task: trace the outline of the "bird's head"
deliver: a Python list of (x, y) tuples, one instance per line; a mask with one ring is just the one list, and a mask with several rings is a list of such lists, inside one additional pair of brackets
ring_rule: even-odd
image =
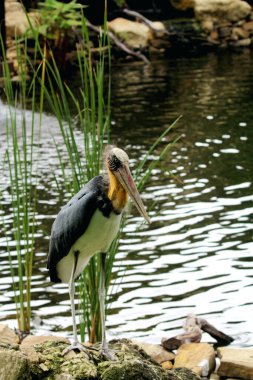
[(114, 176), (123, 188), (129, 195), (140, 213), (149, 224), (150, 220), (143, 203), (139, 193), (132, 177), (129, 166), (129, 160), (128, 156), (125, 151), (119, 148), (112, 146), (107, 149), (105, 153), (105, 157), (107, 169), (110, 174)]

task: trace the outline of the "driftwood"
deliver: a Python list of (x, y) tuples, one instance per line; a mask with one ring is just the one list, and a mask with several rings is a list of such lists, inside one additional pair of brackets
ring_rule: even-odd
[(201, 318), (197, 318), (197, 323), (203, 331), (207, 333), (213, 337), (215, 339), (216, 339), (219, 344), (224, 345), (231, 343), (234, 339), (233, 338), (218, 330), (212, 325), (211, 324), (207, 322), (207, 320)]
[(184, 333), (168, 339), (164, 337), (161, 342), (162, 346), (166, 349), (171, 351), (179, 348), (182, 344), (187, 343), (200, 343), (202, 336), (202, 331), (206, 332), (210, 335), (217, 340), (218, 344), (222, 345), (226, 345), (231, 343), (234, 339), (231, 337), (218, 330), (206, 320), (201, 318), (197, 318), (194, 314), (189, 314), (183, 326)]

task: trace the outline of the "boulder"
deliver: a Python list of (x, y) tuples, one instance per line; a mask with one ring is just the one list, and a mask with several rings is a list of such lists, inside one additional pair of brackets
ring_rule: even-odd
[(148, 47), (150, 41), (157, 38), (161, 38), (166, 32), (164, 25), (160, 22), (153, 22), (152, 25), (153, 30), (146, 25), (140, 22), (132, 21), (119, 17), (109, 22), (108, 25), (109, 29), (120, 39), (128, 45), (132, 49), (142, 49)]
[(31, 378), (27, 358), (23, 354), (16, 350), (3, 348), (0, 345), (0, 380), (30, 380)]
[(40, 344), (47, 342), (58, 342), (70, 344), (69, 340), (63, 337), (53, 336), (36, 336), (28, 335), (22, 342), (20, 346), (20, 351), (28, 357), (30, 362), (35, 363), (39, 362), (39, 356), (35, 348), (35, 345)]
[(198, 20), (202, 21), (205, 19), (211, 20), (218, 23), (226, 21), (233, 22), (246, 18), (251, 12), (251, 7), (246, 1), (238, 0), (195, 0), (195, 4), (194, 9), (195, 15)]
[(197, 374), (201, 376), (207, 376), (214, 370), (215, 366), (215, 352), (212, 346), (206, 343), (186, 343), (179, 347), (175, 360), (174, 368), (185, 367), (190, 369)]
[[(15, 36), (19, 37), (24, 35), (28, 28), (30, 27), (28, 19), (24, 11), (20, 2), (16, 1), (6, 1), (5, 4), (5, 19), (6, 33), (7, 37), (12, 37), (14, 38)], [(37, 17), (35, 13), (29, 13), (28, 16), (31, 23), (35, 26)]]
[(13, 330), (9, 328), (7, 324), (0, 323), (0, 344), (15, 344), (19, 343), (19, 339), (18, 337)]
[[(58, 341), (47, 341), (40, 344), (35, 344), (34, 349), (37, 356), (37, 360), (32, 360), (28, 357), (31, 372), (34, 377), (40, 378), (44, 378), (45, 374), (49, 372), (58, 379), (71, 380), (83, 379), (84, 380), (90, 380), (100, 378), (104, 380), (117, 380), (123, 378), (130, 380), (134, 380), (137, 378), (140, 380), (168, 380), (167, 373), (161, 366), (153, 361), (144, 351), (139, 349), (136, 345), (132, 345), (128, 340), (115, 341), (110, 344), (110, 348), (114, 349), (117, 357), (117, 361), (105, 361), (99, 355), (98, 351), (90, 349), (88, 351), (89, 359), (86, 354), (73, 351), (62, 357), (62, 352), (66, 347), (66, 343)], [(173, 380), (180, 380), (180, 377), (174, 377)]]
[(248, 349), (244, 348), (231, 348), (223, 347), (218, 349), (218, 355), (221, 361), (217, 372), (220, 376), (233, 377), (248, 380), (253, 380), (253, 348)]
[(149, 30), (147, 26), (143, 24), (138, 22), (132, 21), (119, 17), (109, 22), (108, 25), (109, 29), (114, 33), (130, 47), (133, 49), (139, 49), (144, 48), (148, 46)]

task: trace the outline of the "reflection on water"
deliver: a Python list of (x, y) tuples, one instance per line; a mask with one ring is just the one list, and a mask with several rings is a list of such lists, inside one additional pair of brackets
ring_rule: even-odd
[[(253, 124), (252, 120), (253, 56), (248, 50), (236, 54), (210, 54), (200, 57), (177, 58), (155, 61), (149, 66), (137, 63), (115, 66), (113, 70), (112, 129), (113, 140), (128, 151), (133, 165), (147, 150), (156, 137), (179, 115), (183, 115), (169, 139), (182, 135), (166, 159), (162, 161), (154, 172), (143, 196), (146, 203), (152, 204), (152, 226), (145, 225), (134, 209), (129, 217), (114, 268), (114, 293), (111, 297), (111, 307), (107, 324), (111, 336), (144, 337), (157, 341), (162, 337), (177, 334), (187, 313), (193, 312), (204, 317), (218, 328), (235, 337), (235, 344), (243, 346), (253, 343), (252, 320), (253, 263), (252, 259), (253, 199), (252, 183), (253, 169), (252, 141), (253, 137)], [(60, 141), (57, 125), (53, 117), (48, 115), (44, 117), (43, 128), (42, 158), (38, 164), (41, 175), (40, 209), (38, 219), (41, 227), (39, 233), (33, 283), (33, 296), (34, 324), (40, 324), (39, 331), (71, 332), (70, 310), (66, 286), (49, 284), (45, 266), (50, 226), (62, 203), (56, 196), (55, 186), (52, 171), (57, 160), (51, 136), (52, 132)], [(10, 274), (4, 239), (0, 238), (1, 283), (0, 288), (0, 316), (15, 326), (15, 309), (10, 281)], [(2, 136), (5, 107), (1, 105), (0, 117), (1, 123), (0, 132)]]

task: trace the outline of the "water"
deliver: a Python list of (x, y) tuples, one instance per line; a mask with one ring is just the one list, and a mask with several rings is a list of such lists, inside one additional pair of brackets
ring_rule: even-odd
[[(111, 306), (107, 322), (109, 337), (136, 337), (155, 342), (160, 342), (161, 337), (171, 337), (180, 332), (184, 320), (188, 314), (193, 312), (206, 319), (219, 329), (235, 338), (234, 346), (250, 346), (253, 342), (252, 302), (253, 281), (252, 240), (253, 218), (253, 157), (252, 152), (253, 130), (252, 112), (253, 106), (253, 56), (252, 52), (246, 50), (235, 53), (210, 53), (204, 56), (170, 58), (152, 61), (150, 67), (138, 62), (113, 66), (112, 137), (114, 142), (128, 151), (133, 167), (162, 131), (182, 114), (176, 128), (167, 140), (173, 141), (176, 137), (181, 136), (168, 155), (157, 167), (143, 193), (145, 204), (154, 204), (151, 212), (152, 226), (144, 224), (135, 209), (131, 209), (114, 268), (114, 293), (111, 297)], [(57, 197), (52, 172), (57, 159), (53, 146), (51, 133), (60, 140), (57, 125), (52, 115), (45, 115), (43, 132), (42, 155), (38, 168), (41, 175), (41, 185), (39, 216), (40, 226), (35, 263), (33, 287), (33, 308), (36, 333), (53, 333), (71, 335), (71, 319), (67, 288), (63, 285), (53, 285), (49, 282), (45, 266), (50, 226), (62, 203)], [(0, 318), (15, 327), (15, 313), (8, 261), (3, 242), (0, 240), (1, 283), (0, 288)], [(0, 109), (1, 131), (2, 135), (5, 107), (1, 105)], [(209, 336), (204, 335), (203, 340), (212, 341)]]

